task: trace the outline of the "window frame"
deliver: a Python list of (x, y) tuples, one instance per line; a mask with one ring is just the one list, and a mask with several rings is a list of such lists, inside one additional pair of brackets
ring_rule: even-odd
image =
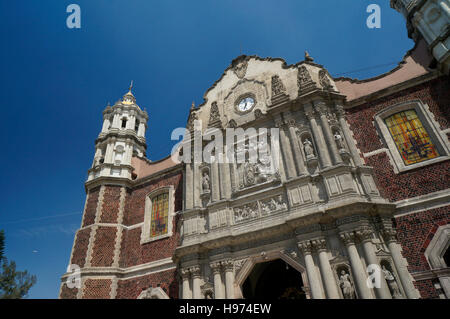
[[(377, 113), (374, 118), (377, 127), (387, 147), (388, 153), (394, 168), (395, 173), (406, 171), (429, 165), (450, 159), (450, 147), (445, 134), (440, 128), (439, 124), (435, 121), (434, 116), (429, 110), (427, 105), (418, 100), (413, 100), (391, 106)], [(405, 164), (401, 155), (385, 121), (389, 117), (400, 112), (407, 111), (409, 110), (414, 110), (431, 140), (439, 155), (440, 156), (409, 165)]]
[[(142, 227), (141, 238), (141, 244), (147, 243), (170, 237), (173, 235), (173, 219), (175, 215), (174, 210), (174, 187), (172, 185), (168, 186), (161, 187), (147, 194), (145, 198), (145, 203), (144, 222)], [(153, 203), (153, 199), (158, 196), (163, 194), (168, 192), (168, 218), (167, 233), (153, 237), (151, 235), (152, 209)]]

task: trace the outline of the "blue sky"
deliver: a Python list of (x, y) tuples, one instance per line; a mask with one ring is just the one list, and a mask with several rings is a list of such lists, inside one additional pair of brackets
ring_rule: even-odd
[[(1, 178), (0, 228), (6, 231), (6, 257), (16, 261), (19, 269), (26, 269), (37, 276), (38, 282), (31, 290), (29, 298), (57, 298), (60, 279), (67, 268), (75, 230), (79, 227), (85, 198), (84, 185), (94, 154), (94, 141), (101, 128), (103, 110), (109, 101), (112, 105), (127, 91), (130, 81), (135, 80), (134, 93), (140, 106), (146, 108), (150, 118), (147, 132), (148, 156), (153, 161), (168, 155), (174, 142), (170, 141), (170, 132), (177, 127), (184, 127), (191, 102), (201, 103), (205, 92), (220, 76), (231, 60), (242, 53), (264, 57), (282, 57), (290, 64), (303, 60), (305, 49), (333, 75), (399, 61), (414, 44), (407, 36), (405, 21), (401, 15), (389, 7), (389, 0), (338, 0), (197, 0), (193, 1), (153, 0), (16, 0), (0, 2), (0, 29), (2, 48), (0, 52), (0, 82), (2, 122), (0, 126), (1, 150), (0, 164)], [(81, 6), (81, 29), (67, 29), (66, 24), (66, 8), (71, 2)], [(382, 29), (368, 29), (366, 7), (374, 2), (381, 6)], [(392, 65), (345, 75), (353, 77), (368, 78), (390, 70)]]

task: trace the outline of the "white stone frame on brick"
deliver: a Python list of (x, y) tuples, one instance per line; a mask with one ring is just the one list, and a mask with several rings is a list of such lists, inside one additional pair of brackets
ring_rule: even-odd
[[(436, 270), (441, 269), (450, 268), (445, 262), (443, 257), (450, 245), (450, 223), (439, 227), (433, 237), (425, 251), (424, 254), (429, 264), (431, 269)], [(447, 275), (441, 275), (437, 274), (441, 286), (447, 298), (450, 298), (450, 277)]]
[[(381, 134), (383, 141), (387, 146), (388, 151), (387, 151), (395, 173), (403, 172), (450, 159), (450, 143), (449, 143), (445, 133), (441, 130), (439, 125), (435, 119), (433, 113), (429, 110), (428, 105), (419, 100), (413, 100), (391, 106), (377, 113), (374, 117), (375, 123), (378, 130)], [(436, 158), (425, 160), (421, 162), (409, 165), (406, 165), (403, 160), (385, 122), (385, 119), (394, 114), (409, 110), (415, 110), (417, 115), (439, 154)]]
[[(146, 195), (145, 202), (144, 222), (142, 226), (141, 239), (141, 244), (143, 244), (158, 240), (172, 236), (173, 232), (172, 230), (173, 226), (173, 219), (175, 215), (174, 211), (175, 199), (174, 192), (174, 188), (171, 184), (170, 186), (161, 187), (153, 191)], [(153, 198), (164, 193), (168, 193), (168, 220), (167, 233), (159, 236), (151, 237), (151, 225)]]

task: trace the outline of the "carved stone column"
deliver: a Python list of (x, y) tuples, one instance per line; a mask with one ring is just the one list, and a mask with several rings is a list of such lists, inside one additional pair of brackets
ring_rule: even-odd
[(201, 174), (199, 166), (199, 163), (195, 163), (191, 164), (193, 165), (193, 170), (194, 174), (193, 179), (193, 191), (194, 203), (194, 207), (199, 208), (197, 207), (202, 207), (200, 195), (201, 193)]
[(289, 132), (290, 142), (292, 146), (295, 155), (294, 162), (297, 168), (298, 175), (303, 175), (307, 174), (307, 170), (304, 161), (299, 145), (299, 139), (296, 133), (295, 128), (295, 120), (291, 118), (292, 119), (289, 119), (287, 124), (289, 128)]
[(281, 118), (278, 116), (275, 121), (275, 125), (278, 129), (279, 127), (280, 135), (281, 153), (282, 153), (286, 169), (286, 177), (287, 179), (291, 179), (295, 177), (296, 173), (293, 156), (292, 157), (291, 147), (285, 131), (285, 125)]
[(194, 208), (193, 207), (193, 193), (194, 183), (193, 176), (192, 163), (186, 163), (185, 166), (185, 208), (186, 210)]
[(200, 283), (201, 270), (200, 266), (194, 266), (189, 268), (190, 274), (191, 272), (193, 291), (193, 299), (202, 299), (202, 297)]
[(368, 287), (366, 282), (367, 278), (366, 273), (355, 245), (355, 236), (354, 232), (344, 232), (339, 234), (340, 238), (345, 244), (350, 261), (350, 263), (355, 280), (358, 293), (360, 298), (365, 299), (373, 299), (373, 296)]
[(323, 292), (318, 276), (312, 255), (312, 247), (310, 241), (306, 241), (298, 243), (298, 247), (304, 256), (308, 280), (310, 287), (311, 291), (311, 295), (313, 299), (324, 299)]
[(225, 260), (227, 261), (222, 261), (221, 264), (223, 266), (225, 273), (225, 282), (226, 298), (229, 299), (233, 299), (235, 298), (234, 293), (234, 279), (235, 281), (234, 274), (234, 264), (233, 260)]
[(223, 293), (223, 286), (221, 274), (222, 267), (220, 262), (214, 262), (210, 264), (214, 279), (214, 291), (215, 299), (224, 299), (225, 297)]
[(192, 292), (190, 286), (190, 273), (189, 269), (181, 269), (182, 285), (182, 298), (185, 299), (192, 299)]
[(220, 200), (220, 183), (221, 183), (219, 175), (219, 168), (218, 159), (217, 155), (212, 157), (211, 170), (211, 189), (212, 193), (211, 197), (213, 203)]
[(334, 275), (329, 262), (327, 251), (326, 238), (321, 238), (317, 239), (311, 241), (313, 248), (317, 250), (319, 258), (319, 262), (320, 270), (323, 280), (327, 296), (330, 299), (341, 299), (339, 294), (338, 289)]
[(353, 143), (353, 138), (344, 116), (345, 113), (343, 107), (340, 105), (336, 105), (336, 112), (340, 126), (341, 126), (343, 134), (348, 146), (354, 162), (356, 166), (360, 166), (365, 164), (363, 160), (360, 156), (357, 148), (354, 142)]
[(310, 106), (309, 104), (305, 106), (305, 113), (309, 121), (312, 131), (314, 140), (318, 149), (319, 159), (321, 163), (323, 168), (331, 166), (331, 162), (323, 135), (317, 123), (314, 115), (314, 111), (311, 104)]
[(220, 187), (221, 199), (227, 199), (231, 197), (231, 181), (230, 168), (230, 164), (226, 162), (226, 159), (224, 154), (222, 158), (222, 163), (219, 164), (220, 181)]
[(405, 264), (404, 264), (402, 255), (401, 253), (399, 244), (397, 242), (395, 229), (391, 228), (386, 228), (388, 229), (384, 229), (383, 234), (390, 252), (402, 285), (406, 294), (407, 298), (410, 299), (419, 298), (416, 294), (415, 288), (410, 275)]
[[(373, 232), (370, 228), (365, 228), (357, 231), (356, 234), (359, 238), (362, 243), (364, 251), (366, 258), (367, 264), (373, 264), (379, 267), (381, 274), (381, 268), (378, 262), (378, 258), (376, 256), (374, 246), (372, 242), (372, 238)], [(382, 273), (380, 277), (381, 283), (380, 288), (374, 288), (375, 293), (378, 299), (392, 299), (390, 292), (383, 274)]]
[(328, 146), (333, 159), (333, 163), (335, 164), (339, 164), (343, 163), (342, 159), (340, 155), (330, 128), (326, 114), (327, 110), (327, 107), (325, 103), (321, 101), (316, 101), (315, 104), (317, 113), (319, 114), (321, 121), (322, 129), (324, 132), (325, 139)]

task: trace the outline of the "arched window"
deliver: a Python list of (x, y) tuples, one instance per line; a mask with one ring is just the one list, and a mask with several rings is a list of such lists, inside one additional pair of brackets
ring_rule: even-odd
[(122, 122), (121, 126), (123, 129), (126, 128), (127, 120), (127, 118), (122, 118)]
[(159, 236), (167, 234), (168, 226), (168, 200), (169, 196), (168, 193), (163, 193), (156, 196), (152, 199), (152, 207), (151, 228), (151, 232), (150, 236), (153, 237)]
[(380, 136), (386, 146), (385, 150), (389, 157), (395, 173), (399, 173), (450, 159), (450, 144), (446, 137), (446, 133), (443, 131), (426, 104), (419, 100), (413, 100), (388, 107), (377, 113), (374, 118)]
[(414, 109), (399, 112), (385, 119), (386, 124), (405, 165), (409, 165), (421, 162), (430, 159), (438, 157), (439, 155), (429, 135), (423, 126), (422, 123)]
[(140, 124), (139, 120), (136, 119), (135, 124), (135, 132), (138, 133), (139, 126)]
[(156, 240), (172, 236), (172, 228), (174, 212), (174, 186), (167, 186), (156, 189), (147, 195), (145, 201), (145, 210), (144, 221), (141, 236), (141, 244)]

